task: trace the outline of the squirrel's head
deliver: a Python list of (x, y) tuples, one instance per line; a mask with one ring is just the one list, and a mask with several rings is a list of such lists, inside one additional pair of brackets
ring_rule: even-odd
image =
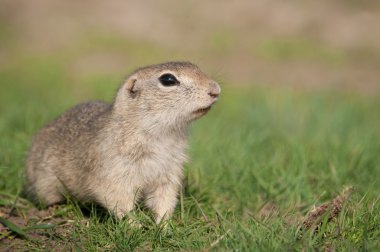
[(210, 109), (213, 104), (217, 101), (221, 91), (220, 86), (214, 81), (208, 77), (194, 64), (187, 62), (170, 62), (161, 64), (144, 67), (136, 70), (130, 75), (118, 91), (115, 102), (114, 107), (120, 113), (125, 114), (138, 121), (142, 127), (147, 130), (161, 130), (177, 128), (183, 128), (192, 121), (206, 114)]

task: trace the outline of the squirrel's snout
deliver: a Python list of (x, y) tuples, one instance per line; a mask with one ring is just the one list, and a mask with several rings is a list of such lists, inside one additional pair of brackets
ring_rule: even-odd
[(219, 85), (215, 82), (211, 82), (210, 85), (208, 95), (212, 97), (213, 98), (218, 98), (221, 92), (221, 89)]

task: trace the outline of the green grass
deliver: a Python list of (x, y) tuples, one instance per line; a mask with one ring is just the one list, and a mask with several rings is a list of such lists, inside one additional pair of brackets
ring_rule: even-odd
[[(65, 247), (83, 251), (132, 250), (215, 250), (264, 251), (307, 250), (333, 248), (343, 251), (350, 250), (376, 250), (380, 248), (380, 165), (380, 97), (333, 91), (310, 91), (281, 88), (234, 88), (226, 82), (220, 101), (208, 115), (194, 124), (191, 129), (190, 153), (191, 161), (186, 165), (184, 186), (175, 214), (166, 229), (153, 223), (149, 211), (141, 209), (134, 213), (144, 227), (135, 229), (125, 221), (116, 220), (102, 210), (91, 205), (80, 207), (73, 201), (54, 210), (54, 218), (71, 223), (66, 233), (61, 232), (60, 224), (55, 228), (43, 229), (45, 240), (21, 239), (11, 238), (23, 249), (45, 250), (43, 246), (50, 242)], [(85, 80), (72, 80), (67, 70), (68, 60), (62, 55), (24, 56), (0, 71), (0, 205), (15, 206), (14, 197), (22, 190), (24, 160), (32, 135), (44, 124), (78, 102), (90, 99), (102, 99), (111, 100), (119, 81), (116, 76), (95, 75)], [(319, 232), (306, 231), (302, 233), (296, 220), (305, 215), (313, 206), (330, 200), (340, 193), (345, 186), (353, 186), (355, 191), (338, 218), (321, 226)], [(279, 212), (266, 218), (259, 218), (260, 209), (267, 203), (275, 204)], [(32, 226), (36, 224), (31, 220), (27, 225)], [(0, 245), (0, 249), (10, 244)]]

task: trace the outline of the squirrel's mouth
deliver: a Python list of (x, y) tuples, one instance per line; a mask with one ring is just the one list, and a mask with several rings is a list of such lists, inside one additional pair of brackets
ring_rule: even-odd
[(201, 108), (193, 112), (195, 114), (204, 114), (208, 112), (211, 108), (211, 105), (203, 108)]

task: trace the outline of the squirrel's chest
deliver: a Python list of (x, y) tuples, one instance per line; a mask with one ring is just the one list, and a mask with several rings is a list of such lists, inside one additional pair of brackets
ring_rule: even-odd
[(135, 167), (140, 173), (140, 175), (148, 180), (155, 180), (159, 178), (163, 178), (164, 179), (173, 176), (180, 176), (182, 172), (182, 167), (187, 158), (186, 153), (186, 147), (184, 143), (178, 142), (177, 143), (171, 142), (166, 143), (157, 143), (150, 146), (149, 150), (143, 158), (134, 164), (137, 166)]
[(137, 143), (133, 146), (129, 145), (128, 148), (119, 150), (115, 154), (108, 153), (104, 161), (104, 171), (107, 170), (107, 176), (122, 178), (127, 181), (129, 180), (140, 181), (145, 184), (159, 181), (164, 182), (167, 180), (176, 180), (182, 176), (182, 167), (187, 158), (186, 153), (186, 141), (168, 141), (144, 143)]

